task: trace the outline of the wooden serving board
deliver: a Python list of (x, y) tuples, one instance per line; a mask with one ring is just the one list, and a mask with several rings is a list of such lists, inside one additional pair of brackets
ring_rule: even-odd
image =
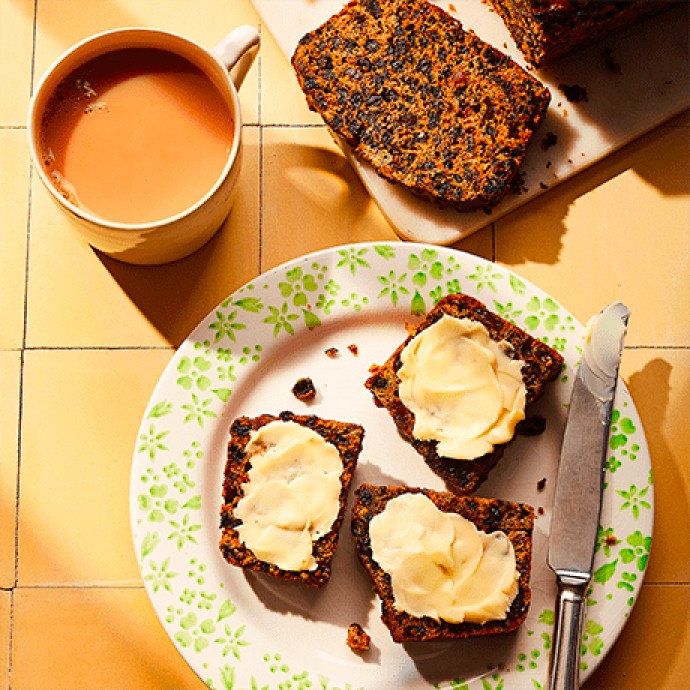
[[(688, 34), (690, 7), (686, 1), (680, 0), (677, 7), (642, 21), (546, 67), (531, 71), (551, 90), (552, 100), (545, 120), (536, 134), (523, 164), (524, 192), (510, 195), (498, 204), (489, 215), (482, 211), (460, 213), (452, 209), (439, 209), (379, 177), (368, 164), (356, 158), (344, 142), (338, 142), (361, 180), (399, 236), (404, 239), (442, 245), (453, 244), (541, 194), (686, 109), (690, 106), (689, 49)], [(318, 26), (343, 7), (343, 0), (252, 0), (263, 21), (289, 60), (301, 36)], [(436, 4), (461, 21), (462, 25), (527, 68), (526, 63), (500, 18), (481, 0), (437, 0)], [(568, 102), (562, 85), (584, 87), (587, 101)], [(546, 147), (546, 135), (556, 135), (556, 144)]]

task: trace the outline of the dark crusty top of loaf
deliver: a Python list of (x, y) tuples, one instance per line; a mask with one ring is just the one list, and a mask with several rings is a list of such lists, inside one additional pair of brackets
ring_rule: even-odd
[(535, 129), (542, 120), (550, 99), (548, 89), (509, 58), (470, 32), (464, 31), (460, 23), (440, 8), (424, 0), (353, 0), (323, 25), (302, 37), (291, 61), (310, 108), (320, 114), (330, 128), (354, 147), (355, 153), (370, 163), (378, 174), (444, 206), (451, 205), (462, 211), (493, 207), (510, 189)]
[(557, 58), (594, 41), (605, 37), (617, 30), (633, 23), (645, 16), (666, 10), (675, 4), (672, 0), (490, 0), (492, 6), (501, 17), (518, 47), (530, 63), (536, 66), (548, 64)]

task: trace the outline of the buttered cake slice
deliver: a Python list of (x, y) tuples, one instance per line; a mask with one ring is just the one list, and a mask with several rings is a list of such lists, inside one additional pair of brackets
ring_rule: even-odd
[(365, 383), (376, 404), (387, 409), (402, 438), (413, 446), (432, 470), (446, 482), (448, 488), (459, 494), (471, 493), (483, 482), (502, 456), (532, 404), (542, 395), (547, 384), (559, 375), (564, 358), (556, 351), (490, 310), (479, 300), (465, 294), (453, 294), (441, 299), (383, 364), (370, 366), (370, 376)]
[(362, 445), (364, 430), (360, 425), (283, 412), (278, 416), (240, 417), (231, 424), (223, 491), (220, 550), (229, 563), (284, 579), (304, 582), (316, 587), (324, 585), (330, 577), (331, 561), (336, 549), (351, 480)]
[(351, 524), (359, 559), (373, 580), (375, 590), (381, 601), (382, 620), (396, 642), (415, 640), (448, 639), (507, 633), (513, 631), (525, 620), (531, 599), (530, 580), (534, 514), (531, 506), (495, 499), (463, 497), (451, 493), (401, 486), (381, 486), (364, 484), (356, 491)]

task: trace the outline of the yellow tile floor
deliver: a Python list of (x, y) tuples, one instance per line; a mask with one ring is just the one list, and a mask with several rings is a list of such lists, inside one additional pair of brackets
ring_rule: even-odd
[[(80, 38), (103, 29), (134, 24), (173, 29), (210, 46), (237, 24), (261, 25), (250, 0), (69, 0), (0, 0), (0, 176), (0, 644), (0, 687), (16, 690), (193, 690), (204, 686), (174, 648), (155, 615), (140, 578), (131, 541), (128, 502), (129, 474), (138, 425), (154, 385), (179, 343), (218, 302), (257, 274), (307, 252), (348, 242), (397, 239), (316, 117), (307, 110), (284, 55), (265, 31), (259, 58), (241, 88), (246, 154), (238, 204), (220, 233), (196, 255), (167, 267), (130, 267), (99, 255), (77, 240), (30, 170), (25, 124), (31, 87), (58, 54)], [(638, 601), (617, 643), (585, 687), (589, 690), (676, 689), (685, 687), (690, 673), (690, 382), (690, 192), (689, 121), (686, 113), (665, 124), (567, 182), (458, 244), (458, 248), (504, 265), (546, 290), (582, 321), (611, 299), (624, 299), (634, 312), (621, 371), (644, 423), (655, 472), (655, 536), (648, 573)]]

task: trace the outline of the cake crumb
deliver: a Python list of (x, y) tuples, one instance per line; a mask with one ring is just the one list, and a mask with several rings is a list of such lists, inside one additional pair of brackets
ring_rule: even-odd
[(547, 132), (542, 140), (541, 145), (542, 150), (546, 150), (557, 144), (558, 140), (558, 136), (552, 132)]
[(348, 345), (348, 350), (356, 357), (359, 353), (358, 347), (356, 344), (352, 343), (353, 344)]
[(520, 195), (529, 191), (526, 185), (526, 176), (524, 171), (519, 171), (515, 176), (513, 180), (510, 184), (511, 192), (516, 195)]
[(371, 640), (370, 636), (365, 632), (362, 626), (358, 623), (354, 622), (349, 625), (347, 633), (347, 645), (353, 652), (358, 653), (366, 652), (369, 649)]
[(570, 103), (588, 102), (588, 97), (586, 88), (577, 84), (569, 85), (562, 83), (560, 83), (558, 87), (564, 94)]
[(546, 428), (546, 420), (544, 416), (537, 414), (529, 415), (518, 423), (515, 433), (523, 436), (537, 436), (543, 433)]
[(622, 70), (621, 66), (617, 63), (613, 55), (613, 52), (611, 48), (606, 48), (603, 52), (603, 56), (605, 65), (608, 70), (612, 73), (618, 75), (622, 75)]
[(337, 348), (335, 347), (329, 347), (324, 351), (326, 355), (330, 358), (335, 358), (338, 356), (339, 352)]
[(307, 402), (313, 400), (316, 396), (316, 389), (311, 378), (307, 377), (302, 377), (293, 385), (292, 392), (295, 397), (303, 402)]

